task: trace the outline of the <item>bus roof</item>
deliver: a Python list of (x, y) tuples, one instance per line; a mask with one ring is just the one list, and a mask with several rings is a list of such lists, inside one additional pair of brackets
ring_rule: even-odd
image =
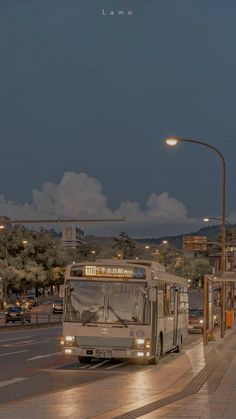
[(70, 272), (70, 268), (76, 268), (76, 266), (82, 266), (91, 265), (100, 266), (104, 265), (111, 266), (117, 266), (132, 265), (133, 267), (138, 266), (145, 268), (146, 267), (150, 268), (155, 271), (157, 276), (159, 280), (166, 282), (174, 283), (178, 283), (184, 286), (188, 286), (188, 282), (186, 278), (174, 275), (167, 272), (164, 266), (159, 263), (155, 261), (150, 260), (132, 259), (99, 259), (95, 261), (83, 261), (76, 263), (68, 265), (67, 268)]

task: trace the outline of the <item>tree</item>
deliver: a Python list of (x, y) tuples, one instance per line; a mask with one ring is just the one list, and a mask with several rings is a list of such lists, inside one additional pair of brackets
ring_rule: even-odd
[(114, 238), (113, 239), (115, 243), (114, 244), (112, 248), (114, 250), (120, 254), (121, 254), (121, 257), (125, 259), (133, 258), (135, 256), (136, 252), (136, 245), (134, 241), (134, 240), (131, 239), (127, 233), (123, 232), (121, 232), (119, 236)]
[(26, 290), (32, 286), (36, 287), (36, 293), (39, 286), (44, 287), (48, 285), (52, 285), (58, 280), (59, 276), (63, 277), (64, 272), (64, 268), (66, 264), (66, 254), (59, 241), (54, 239), (47, 230), (33, 231), (27, 229), (21, 226), (16, 226), (5, 228), (1, 235), (0, 246), (0, 277), (3, 279), (5, 295), (9, 288), (16, 290)]

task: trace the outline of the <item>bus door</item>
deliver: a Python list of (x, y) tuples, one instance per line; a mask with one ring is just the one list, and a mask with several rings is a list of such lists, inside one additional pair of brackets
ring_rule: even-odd
[(156, 288), (153, 288), (152, 293), (153, 291), (153, 296), (151, 299), (151, 323), (152, 327), (151, 331), (152, 337), (151, 339), (152, 345), (151, 344), (152, 350), (152, 354), (155, 355), (156, 355), (157, 343), (157, 292)]
[(151, 342), (152, 342), (151, 346), (152, 354), (154, 355), (156, 354), (157, 344), (157, 288), (151, 288), (153, 289), (149, 290), (149, 298), (151, 310)]
[(178, 344), (178, 286), (176, 285), (177, 286), (173, 286), (172, 290), (173, 294), (172, 293), (174, 302), (173, 308), (174, 312), (174, 322), (173, 327), (174, 325), (173, 336), (173, 346), (177, 346)]

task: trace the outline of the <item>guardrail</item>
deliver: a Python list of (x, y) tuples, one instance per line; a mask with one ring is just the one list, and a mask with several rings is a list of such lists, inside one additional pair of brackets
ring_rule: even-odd
[(19, 320), (18, 319), (8, 321), (7, 323), (5, 313), (1, 313), (3, 314), (0, 314), (0, 328), (4, 327), (15, 326), (20, 325), (29, 326), (33, 325), (38, 326), (45, 324), (49, 325), (58, 323), (62, 323), (62, 319), (63, 315), (62, 314), (42, 313), (30, 313), (30, 321), (23, 318)]

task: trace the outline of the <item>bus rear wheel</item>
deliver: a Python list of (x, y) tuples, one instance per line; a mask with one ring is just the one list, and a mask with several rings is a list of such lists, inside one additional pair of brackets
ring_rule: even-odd
[(81, 363), (87, 363), (91, 362), (92, 358), (91, 357), (79, 356), (78, 357), (78, 361)]

